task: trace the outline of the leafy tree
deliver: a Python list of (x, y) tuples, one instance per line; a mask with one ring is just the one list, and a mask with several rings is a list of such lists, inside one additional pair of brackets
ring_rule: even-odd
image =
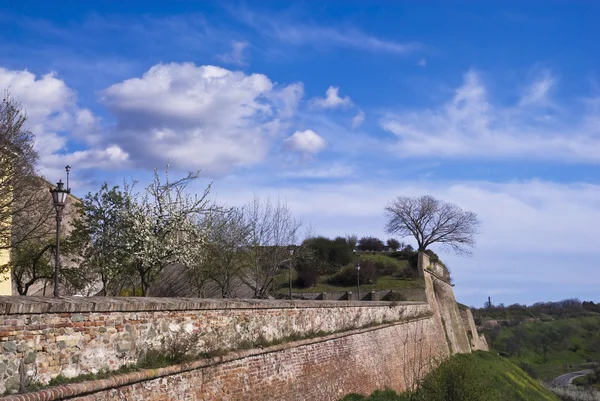
[(397, 239), (393, 238), (389, 238), (386, 243), (387, 246), (393, 251), (397, 251), (403, 244), (400, 243)]
[(429, 195), (417, 197), (398, 197), (385, 207), (386, 225), (386, 231), (390, 234), (397, 234), (403, 237), (412, 236), (417, 242), (419, 251), (424, 251), (431, 245), (436, 243), (446, 247), (459, 254), (471, 254), (471, 249), (475, 244), (475, 237), (481, 224), (474, 212), (465, 211), (455, 204), (441, 201)]
[(358, 245), (358, 249), (362, 251), (382, 251), (384, 248), (384, 243), (379, 239), (375, 237), (370, 237), (366, 236), (368, 237), (363, 237), (359, 239)]
[(31, 287), (39, 281), (44, 280), (48, 281), (52, 279), (54, 270), (54, 260), (53, 253), (55, 246), (53, 241), (45, 244), (40, 241), (30, 241), (21, 243), (18, 247), (13, 250), (9, 264), (12, 273), (13, 281), (19, 295), (27, 295)]
[(109, 286), (113, 285), (113, 293), (118, 295), (123, 284), (130, 281), (125, 277), (135, 274), (131, 269), (131, 259), (127, 247), (127, 241), (134, 233), (129, 232), (130, 227), (127, 218), (127, 211), (131, 209), (133, 201), (129, 193), (120, 191), (118, 185), (110, 189), (105, 182), (97, 193), (88, 193), (78, 207), (78, 216), (73, 222), (73, 229), (65, 245), (65, 251), (79, 263), (80, 268), (92, 274), (92, 281), (99, 280), (102, 286), (101, 291), (102, 295), (109, 295)]
[(311, 250), (314, 256), (314, 262), (316, 265), (320, 274), (329, 274), (336, 271), (342, 266), (346, 265), (352, 261), (354, 256), (353, 251), (346, 238), (338, 237), (333, 240), (322, 236), (307, 238), (303, 243), (304, 247)]

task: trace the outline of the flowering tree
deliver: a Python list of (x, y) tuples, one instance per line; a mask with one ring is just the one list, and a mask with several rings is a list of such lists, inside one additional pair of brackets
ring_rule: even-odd
[(173, 181), (169, 180), (168, 165), (162, 182), (157, 170), (154, 171), (154, 181), (146, 187), (142, 195), (132, 195), (132, 201), (127, 206), (125, 213), (125, 223), (127, 230), (125, 241), (125, 251), (129, 255), (132, 268), (137, 272), (142, 295), (147, 297), (150, 284), (157, 278), (166, 266), (176, 263), (188, 266), (197, 263), (198, 249), (206, 243), (206, 235), (200, 223), (203, 216), (212, 209), (208, 199), (210, 184), (201, 196), (188, 194), (186, 190), (187, 185), (199, 177), (199, 173), (189, 173), (186, 177)]

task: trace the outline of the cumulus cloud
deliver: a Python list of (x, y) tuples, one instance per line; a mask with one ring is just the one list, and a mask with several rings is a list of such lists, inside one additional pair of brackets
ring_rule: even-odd
[(291, 136), (284, 140), (284, 147), (289, 150), (303, 153), (314, 154), (320, 152), (326, 148), (326, 141), (320, 135), (309, 129), (304, 131), (297, 131)]
[(246, 41), (237, 41), (233, 40), (231, 44), (232, 48), (230, 52), (223, 54), (217, 56), (219, 60), (225, 63), (233, 64), (242, 66), (246, 64), (243, 52), (250, 44)]
[(598, 110), (593, 108), (594, 101), (587, 102), (567, 116), (550, 114), (546, 109), (533, 109), (527, 106), (532, 102), (541, 102), (552, 86), (552, 79), (546, 76), (534, 83), (524, 98), (528, 104), (519, 104), (507, 106), (493, 104), (488, 100), (487, 91), (477, 72), (471, 70), (465, 74), (463, 83), (455, 92), (453, 97), (447, 102), (433, 109), (415, 110), (406, 110), (386, 115), (381, 121), (382, 128), (398, 137), (398, 145), (403, 151), (398, 153), (404, 156), (435, 155), (439, 157), (518, 157), (532, 159), (556, 159), (580, 162), (600, 162), (600, 133), (594, 123), (598, 117)]
[[(7, 90), (14, 99), (23, 105), (27, 115), (26, 127), (36, 135), (35, 148), (40, 156), (39, 167), (41, 174), (48, 176), (59, 174), (65, 164), (74, 164), (80, 160), (84, 161), (87, 167), (96, 167), (110, 163), (114, 168), (127, 159), (127, 154), (115, 145), (107, 148), (97, 148), (87, 151), (95, 156), (81, 159), (67, 146), (70, 141), (77, 141), (87, 144), (93, 144), (97, 142), (98, 127), (99, 123), (98, 118), (89, 110), (78, 106), (75, 92), (53, 73), (49, 73), (38, 77), (34, 74), (26, 70), (11, 70), (0, 68), (0, 88)], [(115, 153), (118, 149), (119, 157), (115, 159)]]
[(197, 66), (191, 63), (156, 64), (139, 78), (133, 78), (111, 86), (102, 92), (102, 100), (116, 118), (117, 124), (112, 139), (126, 151), (135, 162), (153, 167), (169, 160), (175, 167), (201, 169), (209, 174), (224, 174), (237, 167), (254, 165), (266, 159), (273, 140), (289, 128), (286, 118), (293, 114), (302, 93), (302, 86), (298, 84), (280, 88), (275, 86), (264, 74), (247, 74), (209, 65)]
[(341, 97), (339, 95), (339, 88), (331, 86), (327, 89), (325, 98), (316, 98), (312, 99), (311, 104), (315, 107), (326, 109), (332, 109), (340, 107), (346, 107), (352, 105), (352, 102), (349, 96)]

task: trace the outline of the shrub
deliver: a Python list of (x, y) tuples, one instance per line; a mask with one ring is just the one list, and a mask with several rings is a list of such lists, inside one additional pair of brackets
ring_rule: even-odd
[(486, 399), (485, 394), (485, 389), (473, 364), (469, 363), (469, 359), (459, 356), (447, 360), (443, 362), (426, 376), (418, 390), (416, 399), (420, 401), (478, 401)]
[[(360, 255), (359, 260), (361, 267), (370, 263), (374, 264), (376, 272), (378, 276), (387, 275), (397, 275), (401, 273), (405, 266), (405, 264), (395, 259), (391, 258), (386, 255), (380, 254), (364, 255)], [(362, 270), (361, 273), (362, 276)]]
[(408, 266), (403, 269), (397, 275), (398, 278), (409, 279), (413, 279), (418, 277), (418, 270), (409, 266)]
[(317, 282), (318, 276), (319, 276), (317, 268), (312, 264), (306, 263), (298, 265), (297, 269), (298, 281), (297, 279), (299, 285), (306, 288), (313, 287)]
[(379, 239), (375, 237), (363, 237), (359, 240), (358, 245), (358, 249), (362, 251), (374, 251), (376, 252), (383, 251), (384, 247), (384, 243)]
[(390, 291), (389, 293), (385, 295), (382, 299), (384, 301), (393, 301), (391, 302), (398, 301), (407, 301), (407, 297), (403, 294), (399, 292)]
[[(344, 268), (336, 274), (332, 276), (329, 280), (331, 284), (348, 286), (357, 284), (358, 273), (355, 266), (349, 265)], [(360, 284), (375, 284), (377, 277), (375, 266), (375, 263), (368, 261), (364, 263), (361, 263), (360, 276)]]

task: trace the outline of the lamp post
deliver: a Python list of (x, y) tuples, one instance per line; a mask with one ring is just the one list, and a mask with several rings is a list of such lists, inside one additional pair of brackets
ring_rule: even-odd
[(295, 246), (290, 244), (287, 248), (290, 254), (288, 275), (289, 277), (289, 298), (291, 301), (292, 297), (292, 278), (291, 274), (292, 268), (292, 260), (295, 250)]
[(358, 261), (356, 266), (357, 272), (357, 293), (358, 301), (360, 301), (360, 265)]
[(56, 212), (56, 247), (55, 258), (54, 281), (54, 296), (59, 297), (59, 284), (60, 262), (60, 227), (62, 219), (62, 213), (66, 203), (67, 197), (70, 192), (68, 185), (71, 166), (66, 166), (65, 169), (67, 173), (67, 187), (65, 190), (62, 180), (58, 181), (56, 188), (51, 188), (50, 193), (52, 194), (53, 202)]

